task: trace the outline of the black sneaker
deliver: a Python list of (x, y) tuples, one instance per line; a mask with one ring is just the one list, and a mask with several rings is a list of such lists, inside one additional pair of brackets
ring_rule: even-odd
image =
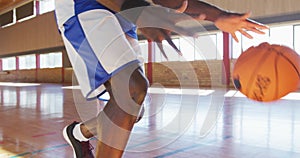
[(63, 131), (63, 136), (64, 138), (72, 148), (73, 149), (74, 157), (75, 158), (94, 158), (93, 154), (91, 150), (93, 150), (93, 148), (90, 144), (89, 141), (85, 141), (81, 142), (75, 139), (74, 135), (73, 134), (73, 130), (75, 126), (75, 125), (80, 124), (77, 122), (73, 122), (73, 123), (65, 127)]

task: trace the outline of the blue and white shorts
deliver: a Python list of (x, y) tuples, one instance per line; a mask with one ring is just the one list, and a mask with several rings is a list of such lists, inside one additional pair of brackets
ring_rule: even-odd
[(88, 99), (94, 99), (105, 92), (105, 88), (103, 84), (112, 77), (112, 76), (123, 68), (131, 64), (137, 64), (140, 62), (134, 50), (126, 38), (124, 31), (129, 37), (137, 38), (135, 25), (119, 17), (117, 18), (114, 13), (94, 0), (56, 0), (56, 8), (55, 12), (58, 26), (62, 36), (62, 38), (75, 74), (79, 83), (82, 94)]

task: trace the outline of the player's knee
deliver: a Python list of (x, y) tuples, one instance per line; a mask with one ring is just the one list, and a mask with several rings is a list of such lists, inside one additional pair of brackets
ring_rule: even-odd
[(147, 93), (147, 90), (149, 85), (148, 81), (145, 76), (144, 76), (142, 71), (140, 69), (136, 69), (133, 73), (130, 78), (129, 88), (130, 94), (132, 98), (136, 103), (140, 105), (142, 104)]

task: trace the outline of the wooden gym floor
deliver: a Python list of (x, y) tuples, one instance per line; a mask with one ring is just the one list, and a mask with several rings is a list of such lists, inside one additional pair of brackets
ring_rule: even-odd
[[(151, 88), (145, 102), (145, 117), (135, 126), (124, 157), (128, 158), (229, 158), (300, 158), (300, 94), (296, 92), (289, 95), (280, 101), (269, 103), (259, 103), (247, 99), (234, 90), (216, 89), (187, 89)], [(55, 84), (29, 84), (1, 83), (0, 88), (0, 158), (32, 157), (37, 158), (68, 158), (72, 157), (71, 147), (63, 140), (61, 132), (64, 127), (74, 121), (85, 120), (95, 115), (102, 108), (95, 101), (87, 102), (82, 98), (78, 89)], [(95, 148), (96, 138), (90, 141)]]

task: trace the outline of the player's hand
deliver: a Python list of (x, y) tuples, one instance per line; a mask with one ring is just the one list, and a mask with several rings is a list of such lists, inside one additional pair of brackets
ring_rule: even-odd
[(185, 0), (179, 8), (175, 10), (173, 9), (168, 8), (159, 6), (148, 6), (143, 8), (143, 10), (138, 18), (136, 22), (136, 25), (140, 28), (149, 27), (160, 28), (174, 32), (175, 32), (181, 35), (188, 36), (193, 36), (200, 30), (193, 30), (183, 27), (176, 25), (180, 22), (189, 21), (196, 21), (205, 19), (205, 15), (201, 14), (193, 17), (183, 13), (187, 8), (188, 4), (188, 0)]
[(171, 47), (180, 55), (182, 55), (181, 51), (179, 50), (173, 42), (170, 36), (170, 31), (164, 29), (148, 27), (149, 28), (141, 28), (139, 29), (146, 38), (151, 40), (155, 42), (156, 42), (157, 45), (164, 57), (168, 60), (167, 54), (166, 53), (163, 48), (162, 41), (165, 40), (166, 40)]
[(167, 8), (157, 6), (153, 6), (145, 8), (141, 14), (141, 15), (137, 20), (137, 25), (142, 34), (148, 39), (149, 39), (157, 43), (158, 46), (165, 58), (168, 59), (162, 45), (162, 41), (165, 40), (181, 55), (183, 54), (180, 51), (172, 41), (170, 36), (171, 32), (175, 32), (181, 35), (190, 36), (194, 36), (199, 31), (195, 30), (192, 30), (178, 26), (177, 23), (187, 20), (201, 20), (205, 19), (205, 15), (201, 15), (194, 17), (189, 16), (183, 13), (186, 9), (188, 5), (188, 1), (187, 0), (182, 2), (182, 4), (179, 8), (175, 10)]
[(246, 31), (251, 31), (260, 34), (264, 34), (263, 29), (268, 29), (268, 27), (267, 26), (254, 21), (250, 19), (249, 18), (251, 14), (249, 13), (242, 14), (234, 13), (225, 13), (221, 15), (220, 15), (216, 21), (214, 23), (217, 28), (225, 32), (227, 32), (231, 34), (234, 39), (234, 40), (238, 42), (238, 39), (235, 33), (238, 31), (239, 32), (246, 37), (252, 39), (253, 37)]

